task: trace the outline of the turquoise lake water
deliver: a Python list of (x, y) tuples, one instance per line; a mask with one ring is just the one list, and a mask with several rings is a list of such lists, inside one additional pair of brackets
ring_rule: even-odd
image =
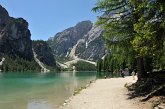
[(52, 73), (48, 73), (44, 74), (40, 73), (19, 73), (13, 72), (15, 73), (0, 73), (0, 109), (57, 109), (63, 104), (65, 100), (72, 96), (73, 96), (74, 89), (75, 90), (83, 86), (86, 86), (91, 80), (95, 80), (96, 78), (96, 72), (70, 72)]

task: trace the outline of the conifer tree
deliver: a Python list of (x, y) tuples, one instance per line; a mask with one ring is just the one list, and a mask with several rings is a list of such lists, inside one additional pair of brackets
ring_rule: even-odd
[(147, 76), (147, 71), (151, 71), (154, 69), (161, 69), (159, 70), (165, 69), (165, 55), (165, 45), (165, 18), (165, 1), (161, 0), (99, 0), (96, 5), (98, 5), (92, 9), (96, 12), (101, 12), (104, 14), (98, 18), (98, 20), (97, 24), (102, 26), (104, 30), (104, 36), (106, 43), (106, 45), (109, 50), (113, 59), (117, 66), (119, 64), (120, 66), (125, 62), (133, 68), (134, 68), (135, 63), (137, 64), (137, 68), (138, 76), (139, 79), (148, 77)]

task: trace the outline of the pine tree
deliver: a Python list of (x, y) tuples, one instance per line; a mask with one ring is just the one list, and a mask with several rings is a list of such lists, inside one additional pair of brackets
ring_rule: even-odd
[(102, 26), (104, 30), (104, 36), (107, 48), (108, 48), (116, 65), (116, 66), (120, 66), (125, 62), (134, 69), (134, 67), (137, 63), (137, 67), (138, 77), (139, 79), (148, 77), (147, 76), (147, 71), (151, 71), (154, 69), (152, 68), (160, 69), (164, 69), (165, 61), (164, 63), (165, 57), (165, 43), (165, 18), (165, 1), (161, 0), (100, 0), (97, 2), (97, 6), (93, 8), (93, 11), (97, 12), (101, 12), (104, 14), (103, 15), (99, 17), (97, 24)]

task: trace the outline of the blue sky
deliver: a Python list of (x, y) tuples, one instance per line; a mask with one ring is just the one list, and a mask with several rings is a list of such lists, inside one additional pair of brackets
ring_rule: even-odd
[(76, 24), (81, 21), (87, 20), (96, 21), (98, 14), (95, 13), (90, 10), (96, 5), (97, 0), (0, 0), (0, 4), (5, 8), (6, 8), (9, 13), (9, 15), (16, 18), (21, 17), (22, 17), (29, 22), (29, 28), (31, 32), (32, 35), (31, 36), (33, 40), (40, 39), (46, 40), (50, 37), (54, 36), (56, 33), (61, 31)]

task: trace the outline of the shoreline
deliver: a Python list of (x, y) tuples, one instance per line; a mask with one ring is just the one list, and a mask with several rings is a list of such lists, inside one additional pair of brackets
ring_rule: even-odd
[(61, 109), (65, 108), (65, 106), (69, 104), (73, 98), (74, 97), (81, 93), (81, 91), (86, 89), (90, 87), (90, 85), (96, 82), (97, 80), (98, 79), (93, 79), (95, 80), (91, 80), (87, 85), (86, 83), (86, 86), (81, 87), (75, 90), (74, 89), (73, 95), (69, 97), (69, 98), (65, 100), (63, 104), (58, 108)]
[(133, 80), (132, 76), (128, 76), (130, 77), (120, 78), (113, 78), (101, 79), (97, 79), (95, 82), (89, 83), (89, 86), (80, 90), (80, 92), (75, 95), (71, 96), (68, 100), (65, 100), (64, 104), (59, 108), (62, 109), (88, 109), (86, 108), (93, 109), (141, 109), (139, 108), (146, 109), (151, 109), (151, 103), (147, 102), (140, 102), (140, 98), (129, 99), (129, 93), (125, 87), (123, 86), (127, 83), (133, 83), (137, 81), (135, 80)]

